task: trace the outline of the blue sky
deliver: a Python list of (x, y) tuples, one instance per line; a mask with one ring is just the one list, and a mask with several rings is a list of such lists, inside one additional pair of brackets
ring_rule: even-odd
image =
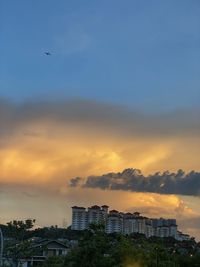
[[(146, 111), (165, 111), (185, 108), (198, 107), (200, 96), (200, 83), (199, 79), (200, 69), (200, 1), (178, 0), (161, 1), (157, 0), (128, 0), (124, 1), (120, 0), (89, 0), (45, 0), (41, 1), (19, 0), (2, 0), (1, 5), (0, 27), (1, 32), (0, 41), (0, 96), (19, 101), (27, 99), (53, 98), (82, 98), (118, 104)], [(50, 51), (52, 56), (45, 56), (43, 51)]]
[[(153, 210), (164, 216), (175, 217), (183, 221), (182, 228), (200, 239), (199, 232), (200, 211), (199, 198), (180, 196), (150, 195), (145, 193), (141, 196), (136, 193), (97, 191), (90, 192), (85, 189), (69, 189), (66, 182), (73, 177), (95, 174), (100, 175), (112, 171), (117, 172), (129, 167), (138, 168), (147, 173), (166, 170), (175, 171), (181, 168), (187, 171), (195, 170), (200, 173), (199, 159), (200, 141), (199, 127), (200, 73), (200, 0), (44, 0), (0, 0), (0, 138), (0, 184), (2, 188), (0, 194), (0, 208), (3, 212), (5, 222), (17, 217), (24, 218), (30, 217), (30, 210), (40, 225), (55, 224), (61, 222), (66, 211), (66, 198), (68, 205), (68, 221), (70, 223), (71, 205), (93, 205), (102, 199), (114, 208), (129, 211), (133, 202), (137, 210), (152, 203)], [(124, 111), (118, 105), (127, 107), (137, 112)], [(52, 56), (45, 56), (44, 51), (50, 51)], [(11, 99), (21, 104), (10, 103), (7, 99)], [(43, 204), (38, 210), (38, 202)], [(140, 111), (148, 114), (141, 116)], [(120, 199), (124, 199), (122, 203), (118, 203)], [(138, 204), (138, 199), (144, 201)], [(193, 220), (192, 227), (189, 220)]]

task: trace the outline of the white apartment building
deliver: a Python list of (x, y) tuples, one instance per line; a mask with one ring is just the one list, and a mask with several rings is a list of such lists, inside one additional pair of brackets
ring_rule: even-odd
[(115, 210), (111, 210), (108, 215), (106, 221), (106, 233), (122, 233), (123, 231), (123, 215), (119, 213), (119, 212)]
[(169, 233), (171, 237), (175, 238), (176, 240), (178, 236), (177, 225), (175, 224), (171, 224), (170, 227), (170, 233)]
[(169, 227), (167, 226), (159, 226), (155, 228), (155, 236), (157, 237), (161, 237), (161, 238), (165, 237), (169, 237)]
[(125, 235), (129, 235), (133, 233), (137, 233), (138, 231), (138, 222), (135, 216), (133, 215), (135, 214), (129, 213), (125, 213), (124, 216), (123, 232)]
[(181, 239), (180, 234), (178, 235), (177, 227), (175, 219), (167, 219), (161, 218), (157, 219), (152, 219), (145, 217), (141, 216), (139, 212), (129, 213), (123, 213), (116, 210), (111, 210), (108, 214), (108, 206), (106, 205), (101, 206), (96, 205), (89, 207), (86, 211), (86, 208), (82, 207), (78, 207), (76, 206), (72, 207), (72, 223), (71, 230), (83, 230), (87, 229), (91, 223), (101, 223), (105, 224), (105, 229), (106, 233), (121, 233), (127, 235), (134, 234), (132, 233), (137, 233), (144, 234), (148, 238), (152, 236), (161, 237), (172, 237), (176, 239)]
[(137, 218), (138, 224), (138, 233), (143, 234), (147, 233), (146, 232), (146, 220), (147, 218), (140, 216)]
[(87, 213), (85, 208), (84, 207), (80, 207), (74, 206), (72, 208), (72, 224), (71, 229), (74, 230), (85, 230), (87, 227)]
[(93, 206), (88, 208), (88, 224), (95, 222), (96, 223), (103, 223), (105, 221), (106, 217), (106, 210), (105, 206), (101, 207), (96, 205)]
[(167, 219), (161, 218), (159, 219), (152, 219), (152, 221), (154, 229), (154, 235), (158, 237), (172, 237), (176, 239), (177, 239), (177, 229), (176, 220), (174, 219)]
[(146, 221), (145, 234), (146, 237), (149, 238), (154, 235), (154, 230), (152, 222), (152, 220), (148, 218), (146, 218)]
[(87, 208), (74, 206), (72, 208), (72, 222), (71, 229), (74, 230), (83, 230), (87, 229), (90, 224), (93, 223), (105, 223), (105, 221), (109, 207), (105, 205), (101, 207), (96, 205), (93, 206), (88, 208), (88, 210), (85, 209)]

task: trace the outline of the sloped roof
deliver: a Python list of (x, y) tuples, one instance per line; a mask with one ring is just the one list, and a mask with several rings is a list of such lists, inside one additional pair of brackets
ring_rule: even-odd
[(36, 248), (38, 247), (42, 247), (47, 246), (48, 248), (48, 245), (53, 244), (53, 243), (58, 245), (62, 247), (67, 249), (68, 248), (70, 247), (66, 245), (61, 242), (56, 240), (51, 240), (45, 239), (43, 240), (42, 240), (36, 244), (34, 244), (35, 249)]

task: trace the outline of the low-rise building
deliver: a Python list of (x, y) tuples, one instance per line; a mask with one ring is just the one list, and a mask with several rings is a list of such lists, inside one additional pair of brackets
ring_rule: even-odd
[[(33, 242), (33, 246), (32, 247), (33, 251), (35, 251), (33, 255), (29, 258), (24, 259), (20, 259), (20, 266), (24, 267), (41, 266), (42, 266), (43, 262), (45, 262), (49, 257), (56, 256), (63, 256), (67, 255), (70, 250), (69, 246), (60, 242), (56, 240), (48, 240), (44, 239), (39, 241)], [(14, 266), (13, 263), (12, 259), (6, 258), (4, 261), (5, 266)]]

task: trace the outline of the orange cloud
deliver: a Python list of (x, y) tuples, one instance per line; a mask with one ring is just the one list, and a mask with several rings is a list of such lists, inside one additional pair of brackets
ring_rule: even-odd
[[(6, 219), (17, 208), (13, 206), (14, 201), (19, 203), (18, 214), (27, 216), (31, 206), (34, 217), (38, 214), (37, 208), (38, 202), (33, 198), (29, 198), (29, 209), (25, 200), (29, 196), (17, 197), (11, 187), (19, 189), (26, 184), (28, 193), (32, 193), (33, 188), (41, 189), (43, 196), (38, 198), (45, 203), (43, 211), (52, 207), (49, 203), (53, 201), (56, 206), (62, 207), (57, 218), (64, 217), (66, 207), (63, 203), (67, 200), (69, 208), (72, 204), (90, 205), (94, 203), (100, 204), (104, 202), (117, 209), (124, 210), (137, 209), (149, 216), (176, 216), (183, 207), (182, 213), (184, 218), (191, 216), (198, 216), (199, 210), (192, 209), (185, 205), (181, 206), (181, 199), (177, 196), (163, 196), (145, 193), (113, 192), (85, 189), (71, 189), (67, 187), (69, 179), (76, 176), (100, 175), (111, 171), (117, 172), (129, 167), (141, 169), (146, 174), (158, 171), (164, 171), (168, 169), (174, 171), (181, 168), (188, 172), (192, 169), (200, 170), (199, 160), (200, 140), (199, 130), (197, 122), (197, 117), (192, 111), (183, 117), (177, 113), (160, 116), (151, 116), (134, 113), (118, 107), (86, 101), (68, 101), (61, 103), (28, 103), (17, 105), (4, 103), (1, 107), (0, 120), (0, 170), (0, 185), (5, 185), (8, 191), (12, 191), (12, 203), (8, 199), (8, 195), (0, 194), (2, 209), (7, 214)], [(53, 222), (55, 216), (49, 216)], [(67, 213), (71, 213), (70, 208)], [(41, 219), (45, 223), (45, 219)]]
[(48, 102), (36, 103), (26, 103), (20, 106), (3, 103), (0, 118), (1, 135), (0, 152), (0, 182), (39, 183), (56, 180), (57, 181), (79, 175), (101, 174), (110, 171), (119, 171), (125, 168), (130, 167), (141, 169), (146, 173), (168, 169), (174, 171), (181, 168), (187, 171), (200, 169), (198, 158), (200, 144), (199, 129), (196, 122), (197, 118), (192, 112), (190, 120), (187, 114), (183, 113), (187, 121), (178, 113), (160, 116), (151, 116), (134, 113), (115, 106), (83, 101), (69, 101), (61, 103)]

